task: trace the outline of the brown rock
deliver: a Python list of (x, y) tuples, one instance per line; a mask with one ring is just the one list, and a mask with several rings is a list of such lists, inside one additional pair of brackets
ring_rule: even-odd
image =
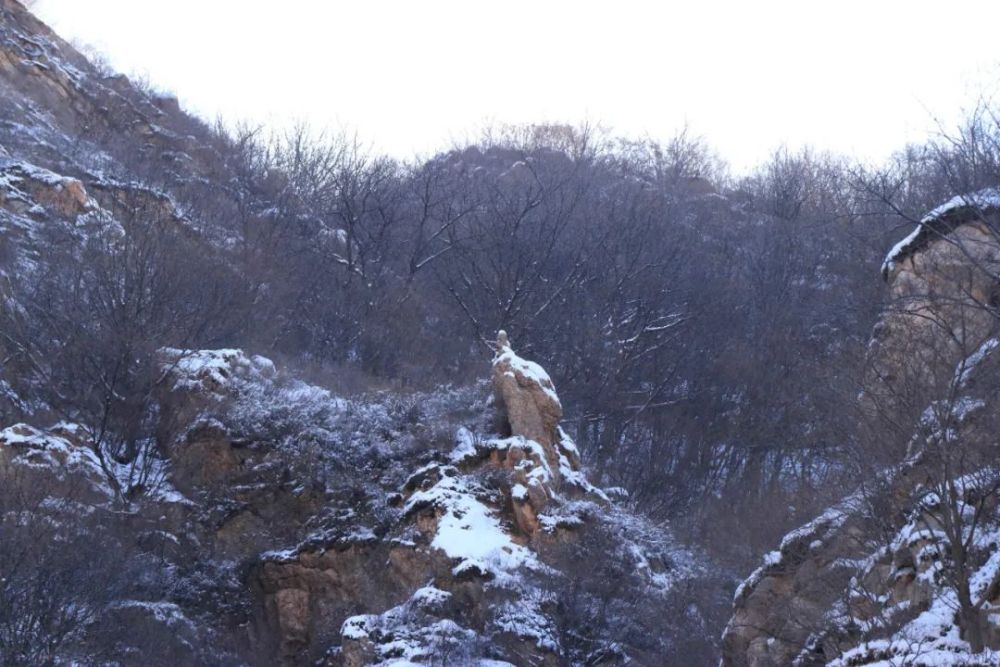
[(278, 625), (281, 633), (283, 654), (290, 654), (307, 645), (309, 637), (310, 614), (309, 605), (310, 596), (307, 590), (292, 588), (286, 588), (276, 592), (274, 596)]
[[(986, 340), (996, 335), (996, 318), (992, 310), (1000, 296), (995, 277), (1000, 269), (1000, 246), (993, 231), (1000, 222), (1000, 208), (994, 205), (945, 207), (928, 215), (919, 233), (892, 251), (882, 271), (890, 290), (890, 303), (877, 326), (870, 353), (862, 405), (874, 418), (886, 413), (901, 422), (918, 416), (911, 413), (956, 387), (956, 369)], [(918, 535), (882, 554), (871, 557), (870, 565), (861, 573), (833, 565), (864, 561), (871, 555), (865, 546), (872, 530), (871, 518), (862, 511), (861, 506), (843, 508), (848, 513), (841, 519), (821, 518), (791, 533), (739, 590), (723, 640), (722, 667), (775, 667), (792, 664), (809, 644), (812, 664), (825, 664), (859, 641), (856, 626), (829, 626), (828, 612), (846, 599), (853, 620), (870, 621), (884, 611), (874, 600), (906, 605), (911, 614), (925, 609), (933, 596), (928, 570), (935, 566), (926, 556), (942, 552), (924, 535)], [(922, 451), (905, 451), (905, 464), (896, 468), (885, 498), (866, 502), (886, 503), (888, 515), (911, 515), (914, 489), (929, 477)], [(983, 436), (990, 447), (995, 439), (992, 433), (977, 435), (973, 418), (954, 427), (965, 444)], [(934, 528), (940, 521), (929, 511), (922, 518), (922, 525)], [(854, 664), (866, 664), (877, 657), (856, 656)], [(860, 583), (851, 585), (846, 579), (856, 574)], [(912, 440), (919, 447), (930, 435)], [(859, 587), (865, 594), (854, 594)]]
[(992, 310), (1000, 299), (1000, 290), (994, 278), (1000, 271), (1000, 246), (993, 231), (1000, 222), (1000, 210), (979, 211), (962, 209), (939, 223), (946, 226), (926, 235), (909, 253), (887, 260), (884, 275), (889, 284), (889, 302), (876, 328), (869, 358), (865, 407), (872, 413), (893, 414), (901, 418), (908, 406), (923, 406), (930, 397), (937, 396), (953, 381), (956, 366), (994, 333), (997, 321)]
[[(259, 620), (265, 635), (276, 638), (275, 655), (279, 664), (300, 664), (311, 644), (318, 637), (338, 630), (346, 619), (359, 613), (379, 611), (403, 603), (409, 595), (440, 571), (448, 571), (448, 563), (432, 552), (399, 545), (392, 546), (373, 540), (332, 544), (327, 548), (319, 546), (286, 556), (264, 561), (256, 571), (255, 580), (262, 596)], [(366, 655), (364, 646), (354, 646), (356, 655)]]
[(208, 421), (194, 426), (178, 441), (171, 444), (170, 450), (175, 472), (173, 476), (176, 486), (183, 492), (189, 492), (229, 480), (240, 468), (241, 462), (226, 430), (218, 422)]
[(107, 502), (112, 496), (112, 492), (98, 458), (86, 443), (86, 436), (82, 429), (69, 424), (60, 424), (46, 431), (22, 423), (0, 430), (0, 483), (7, 487), (22, 486), (27, 490), (37, 490), (76, 500), (95, 503)]
[(558, 471), (558, 455), (555, 444), (559, 441), (558, 423), (562, 417), (562, 407), (550, 378), (540, 365), (520, 358), (512, 350), (505, 332), (499, 331), (497, 343), (497, 355), (493, 363), (492, 381), (497, 402), (509, 425), (511, 433), (539, 443), (546, 449), (546, 456), (553, 471)]

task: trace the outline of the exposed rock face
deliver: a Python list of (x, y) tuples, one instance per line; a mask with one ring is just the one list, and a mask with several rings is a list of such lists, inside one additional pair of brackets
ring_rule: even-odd
[[(261, 637), (272, 637), (271, 654), (281, 664), (308, 664), (322, 657), (316, 646), (340, 645), (324, 664), (362, 666), (405, 660), (420, 663), (449, 655), (460, 664), (480, 664), (483, 637), (488, 637), (496, 658), (510, 656), (515, 664), (562, 665), (553, 597), (545, 591), (546, 582), (560, 577), (543, 555), (561, 544), (573, 543), (583, 531), (602, 524), (602, 517), (618, 516), (603, 492), (590, 485), (582, 474), (573, 443), (558, 426), (559, 401), (544, 370), (517, 357), (506, 344), (498, 356), (493, 370), (503, 397), (522, 410), (509, 438), (459, 428), (452, 451), (412, 472), (398, 487), (387, 523), (367, 529), (355, 521), (319, 531), (294, 548), (264, 554), (253, 575), (260, 602), (257, 624)], [(640, 537), (645, 529), (635, 522), (610, 549), (621, 549), (623, 562), (647, 582), (647, 591), (665, 590), (684, 559), (655, 554)], [(524, 435), (525, 431), (544, 438), (547, 446)]]
[[(603, 494), (589, 485), (581, 473), (575, 446), (557, 425), (563, 411), (551, 381), (541, 366), (518, 358), (506, 343), (494, 361), (493, 380), (497, 399), (514, 432), (510, 437), (481, 439), (465, 429), (459, 430), (449, 464), (430, 464), (412, 473), (402, 486), (395, 504), (401, 507), (400, 524), (392, 531), (407, 534), (409, 539), (385, 542), (366, 529), (318, 535), (292, 550), (265, 555), (256, 576), (263, 598), (260, 626), (278, 638), (274, 655), (285, 664), (301, 664), (309, 654), (308, 649), (333, 629), (339, 630), (343, 665), (372, 665), (392, 657), (402, 634), (409, 636), (408, 658), (414, 659), (475, 641), (476, 635), (495, 621), (487, 599), (502, 600), (507, 609), (522, 595), (519, 571), (543, 568), (529, 542), (542, 532), (543, 511), (557, 512), (546, 521), (552, 535), (576, 524), (556, 511), (565, 502), (560, 490), (607, 501)], [(547, 628), (528, 624), (507, 639), (541, 664), (556, 664)], [(510, 484), (498, 495), (488, 497), (478, 477), (492, 469), (510, 475)]]
[(265, 554), (257, 576), (263, 598), (261, 621), (263, 633), (277, 638), (276, 655), (281, 662), (299, 663), (307, 656), (309, 645), (327, 634), (327, 641), (334, 642), (340, 639), (337, 634), (345, 620), (361, 609), (384, 609), (403, 603), (410, 594), (435, 575), (433, 554), (405, 545), (382, 546), (373, 533), (359, 533), (305, 545), (294, 551)]
[(61, 216), (73, 218), (85, 212), (90, 204), (86, 189), (78, 179), (62, 176), (27, 163), (6, 159), (0, 156), (0, 206), (15, 213), (25, 213), (34, 203)]
[(848, 573), (835, 565), (839, 559), (857, 558), (860, 554), (857, 540), (860, 530), (852, 515), (857, 509), (858, 499), (850, 499), (784, 538), (778, 550), (767, 555), (762, 566), (749, 577), (737, 590), (733, 605), (733, 615), (723, 636), (724, 664), (760, 667), (767, 665), (791, 665), (799, 655), (809, 638), (823, 623), (823, 616), (847, 581)]
[[(872, 411), (915, 419), (915, 434), (905, 454), (900, 450), (897, 464), (885, 470), (881, 481), (858, 491), (815, 520), (786, 536), (780, 545), (736, 592), (733, 615), (724, 633), (724, 667), (775, 667), (786, 665), (946, 664), (951, 665), (996, 664), (1000, 653), (971, 654), (957, 626), (954, 594), (943, 579), (941, 560), (948, 557), (941, 511), (925, 487), (936, 470), (927, 443), (960, 442), (971, 451), (994, 451), (997, 407), (994, 378), (1000, 361), (993, 352), (1000, 344), (995, 313), (1000, 246), (992, 230), (1000, 219), (1000, 200), (987, 191), (956, 199), (925, 216), (920, 228), (890, 252), (882, 271), (890, 285), (890, 304), (876, 329), (863, 405)], [(978, 506), (984, 521), (981, 540), (992, 545), (977, 555), (976, 576), (982, 585), (972, 591), (990, 609), (998, 598), (997, 542), (1000, 529), (994, 499), (988, 507)], [(964, 502), (970, 512), (980, 496), (972, 477), (957, 482), (959, 489), (968, 486)], [(991, 619), (986, 628), (987, 646), (1000, 649), (1000, 627)], [(907, 414), (918, 400), (923, 415)]]
[(912, 416), (913, 410), (922, 410), (927, 401), (942, 395), (953, 380), (954, 370), (959, 363), (970, 356), (993, 335), (997, 320), (992, 311), (1000, 302), (1000, 291), (995, 278), (1000, 272), (1000, 248), (995, 233), (1000, 221), (1000, 197), (992, 190), (956, 198), (926, 215), (917, 229), (890, 252), (883, 266), (883, 274), (889, 285), (889, 304), (875, 331), (866, 384), (866, 407), (883, 413)]
[[(395, 465), (385, 452), (400, 451), (406, 438), (382, 405), (340, 400), (325, 390), (277, 375), (270, 363), (234, 350), (163, 351), (162, 419), (169, 424), (153, 464), (159, 483), (134, 497), (129, 512), (119, 512), (100, 465), (79, 429), (62, 424), (45, 431), (21, 424), (0, 431), (0, 478), (23, 468), (35, 483), (67, 498), (77, 497), (127, 521), (141, 541), (173, 575), (198, 567), (194, 598), (156, 601), (123, 599), (112, 615), (167, 643), (178, 664), (211, 664), (214, 631), (229, 623), (240, 638), (237, 648), (255, 664), (312, 665), (365, 665), (436, 661), (446, 654), (459, 664), (559, 666), (567, 655), (559, 634), (563, 611), (554, 592), (567, 575), (588, 577), (555, 556), (593, 529), (613, 536), (599, 547), (609, 559), (642, 584), (631, 592), (663, 604), (675, 581), (698, 575), (694, 559), (658, 528), (618, 508), (586, 480), (570, 452), (574, 445), (557, 426), (558, 484), (544, 446), (520, 435), (502, 437), (487, 430), (490, 419), (482, 385), (459, 395), (478, 396), (478, 417), (456, 433), (453, 447), (432, 452), (416, 470), (394, 482), (396, 470), (411, 471), (417, 461), (401, 450)], [(316, 474), (346, 466), (356, 487), (332, 491)], [(59, 480), (82, 480), (92, 497), (72, 496)], [(220, 606), (218, 621), (196, 620), (206, 604)], [(322, 458), (306, 459), (310, 437), (323, 448)], [(388, 458), (389, 467), (366, 468), (378, 457)], [(613, 653), (607, 664), (618, 664), (626, 654)], [(369, 448), (382, 433), (378, 456)], [(429, 421), (444, 422), (442, 414), (430, 413)], [(200, 592), (208, 585), (212, 601)], [(441, 403), (438, 397), (417, 404)]]
[(577, 448), (559, 426), (562, 415), (562, 407), (551, 379), (542, 367), (515, 354), (505, 331), (499, 331), (497, 342), (497, 353), (493, 363), (492, 381), (497, 405), (514, 438), (521, 438), (523, 442), (513, 442), (501, 449), (495, 449), (491, 455), (495, 463), (513, 471), (515, 484), (511, 495), (518, 527), (530, 535), (539, 529), (538, 515), (544, 510), (554, 489), (558, 488), (566, 476), (575, 478), (580, 465)]
[(184, 170), (205, 174), (219, 165), (219, 157), (211, 148), (206, 127), (180, 112), (175, 100), (146, 96), (125, 77), (102, 72), (29, 12), (17, 0), (0, 0), (0, 110), (32, 127), (32, 131), (23, 133), (24, 146), (16, 145), (7, 148), (20, 149), (34, 142), (33, 152), (44, 153), (55, 162), (66, 163), (67, 155), (87, 159), (106, 157), (100, 149), (94, 150), (100, 144), (114, 152), (125, 147), (124, 137), (132, 138), (131, 151), (139, 147), (145, 158), (182, 163)]
[(238, 350), (181, 350), (168, 348), (159, 351), (159, 360), (165, 374), (165, 381), (159, 385), (159, 400), (165, 408), (159, 427), (161, 445), (170, 456), (177, 473), (179, 488), (185, 493), (206, 488), (214, 484), (232, 479), (240, 469), (246, 454), (235, 447), (225, 427), (209, 415), (234, 396), (236, 382), (256, 374), (266, 377), (273, 376), (274, 369), (270, 362), (259, 357), (248, 357)]
[[(558, 425), (562, 417), (562, 407), (551, 379), (541, 366), (518, 357), (512, 350), (506, 333), (500, 330), (497, 341), (497, 355), (494, 360), (492, 380), (498, 404), (504, 413), (513, 434), (539, 443), (549, 452), (559, 440)], [(549, 455), (550, 464), (557, 461), (554, 455)]]

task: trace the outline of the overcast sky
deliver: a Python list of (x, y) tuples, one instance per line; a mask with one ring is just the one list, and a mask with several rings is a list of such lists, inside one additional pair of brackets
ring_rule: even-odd
[(909, 140), (922, 140), (939, 120), (953, 124), (980, 94), (1000, 90), (1000, 47), (990, 31), (1000, 23), (1000, 2), (956, 0), (947, 3), (922, 1), (752, 2), (705, 0), (678, 2), (523, 0), (488, 2), (477, 0), (268, 0), (38, 0), (34, 10), (64, 37), (99, 49), (122, 72), (145, 74), (155, 86), (175, 92), (186, 108), (204, 116), (282, 125), (298, 121), (354, 131), (374, 147), (403, 157), (442, 148), (488, 122), (590, 121), (603, 123), (625, 134), (667, 138), (686, 124), (739, 169), (764, 157), (778, 145), (804, 145), (879, 159)]

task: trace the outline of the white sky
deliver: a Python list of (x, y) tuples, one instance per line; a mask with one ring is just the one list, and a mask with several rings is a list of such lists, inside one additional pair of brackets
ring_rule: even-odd
[(935, 128), (935, 117), (950, 125), (982, 94), (996, 93), (1000, 79), (1000, 45), (992, 34), (1000, 21), (1000, 1), (799, 0), (790, 2), (589, 0), (350, 0), (38, 0), (34, 10), (63, 37), (98, 48), (122, 72), (145, 74), (155, 86), (175, 92), (185, 107), (205, 117), (262, 122), (277, 127), (295, 122), (355, 132), (373, 147), (403, 157), (443, 148), (489, 122), (591, 121), (603, 123), (625, 134), (667, 138), (687, 124), (738, 169), (750, 165), (781, 145), (804, 145), (879, 159), (909, 140), (920, 140)]

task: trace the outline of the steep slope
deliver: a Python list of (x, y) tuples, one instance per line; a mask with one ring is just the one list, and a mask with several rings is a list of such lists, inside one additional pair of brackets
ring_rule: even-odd
[[(674, 621), (667, 615), (685, 600), (674, 587), (706, 575), (701, 559), (585, 481), (572, 443), (554, 420), (546, 422), (547, 444), (525, 437), (520, 416), (534, 409), (551, 416), (558, 399), (543, 370), (504, 347), (493, 364), (502, 433), (494, 433), (482, 387), (403, 399), (381, 396), (369, 401), (347, 401), (279, 373), (269, 361), (234, 351), (164, 351), (164, 420), (187, 419), (187, 426), (140, 470), (125, 465), (111, 473), (143, 488), (122, 513), (106, 476), (80, 428), (60, 423), (44, 431), (21, 423), (0, 432), (4, 482), (42, 490), (47, 498), (32, 520), (111, 525), (107, 517), (117, 515), (115, 557), (127, 563), (156, 554), (157, 566), (144, 574), (145, 587), (123, 591), (89, 614), (104, 619), (109, 608), (150, 610), (118, 619), (117, 659), (144, 656), (155, 646), (183, 662), (361, 665), (451, 660), (456, 664), (559, 664), (568, 659), (599, 664), (658, 664), (670, 652), (680, 625), (699, 623), (692, 609)], [(87, 660), (102, 638), (82, 628), (57, 645), (57, 659)], [(461, 424), (453, 438), (446, 433), (457, 417)]]
[(213, 136), (203, 124), (180, 111), (176, 98), (143, 92), (125, 77), (98, 68), (39, 21), (16, 0), (0, 1), (0, 135), (6, 156), (29, 161), (78, 178), (108, 176), (124, 169), (171, 173), (178, 183), (197, 176), (210, 176), (219, 166), (219, 155), (212, 150)]
[[(240, 174), (229, 140), (180, 111), (175, 101), (94, 66), (13, 0), (0, 0), (0, 315), (0, 532), (0, 652), (9, 664), (346, 664), (650, 664), (714, 655), (716, 641), (706, 637), (702, 613), (690, 607), (691, 589), (710, 574), (703, 557), (677, 543), (669, 530), (629, 511), (627, 494), (590, 485), (573, 442), (560, 425), (562, 405), (546, 372), (499, 341), (492, 383), (424, 392), (374, 392), (343, 399), (260, 356), (228, 347), (232, 319), (253, 330), (253, 309), (263, 298), (286, 299), (267, 278), (247, 287), (240, 267), (260, 264), (234, 220), (257, 222), (274, 214), (287, 174)], [(332, 261), (355, 250), (342, 230), (320, 230), (304, 243), (330, 243)], [(496, 151), (485, 156), (513, 180), (525, 176)], [(314, 224), (292, 201), (281, 200), (289, 221)], [(220, 274), (239, 290), (216, 291)], [(549, 151), (544, 159), (564, 163), (565, 156)]]
[[(882, 269), (890, 287), (890, 302), (872, 340), (866, 389), (859, 402), (876, 428), (869, 443), (871, 458), (902, 461), (878, 470), (874, 477), (815, 520), (787, 535), (735, 594), (733, 615), (724, 635), (724, 665), (995, 665), (1000, 658), (1000, 529), (996, 459), (998, 373), (997, 269), (1000, 251), (995, 235), (999, 203), (992, 190), (956, 198), (925, 216), (916, 231), (889, 252)], [(897, 428), (912, 428), (904, 449), (892, 443)]]

